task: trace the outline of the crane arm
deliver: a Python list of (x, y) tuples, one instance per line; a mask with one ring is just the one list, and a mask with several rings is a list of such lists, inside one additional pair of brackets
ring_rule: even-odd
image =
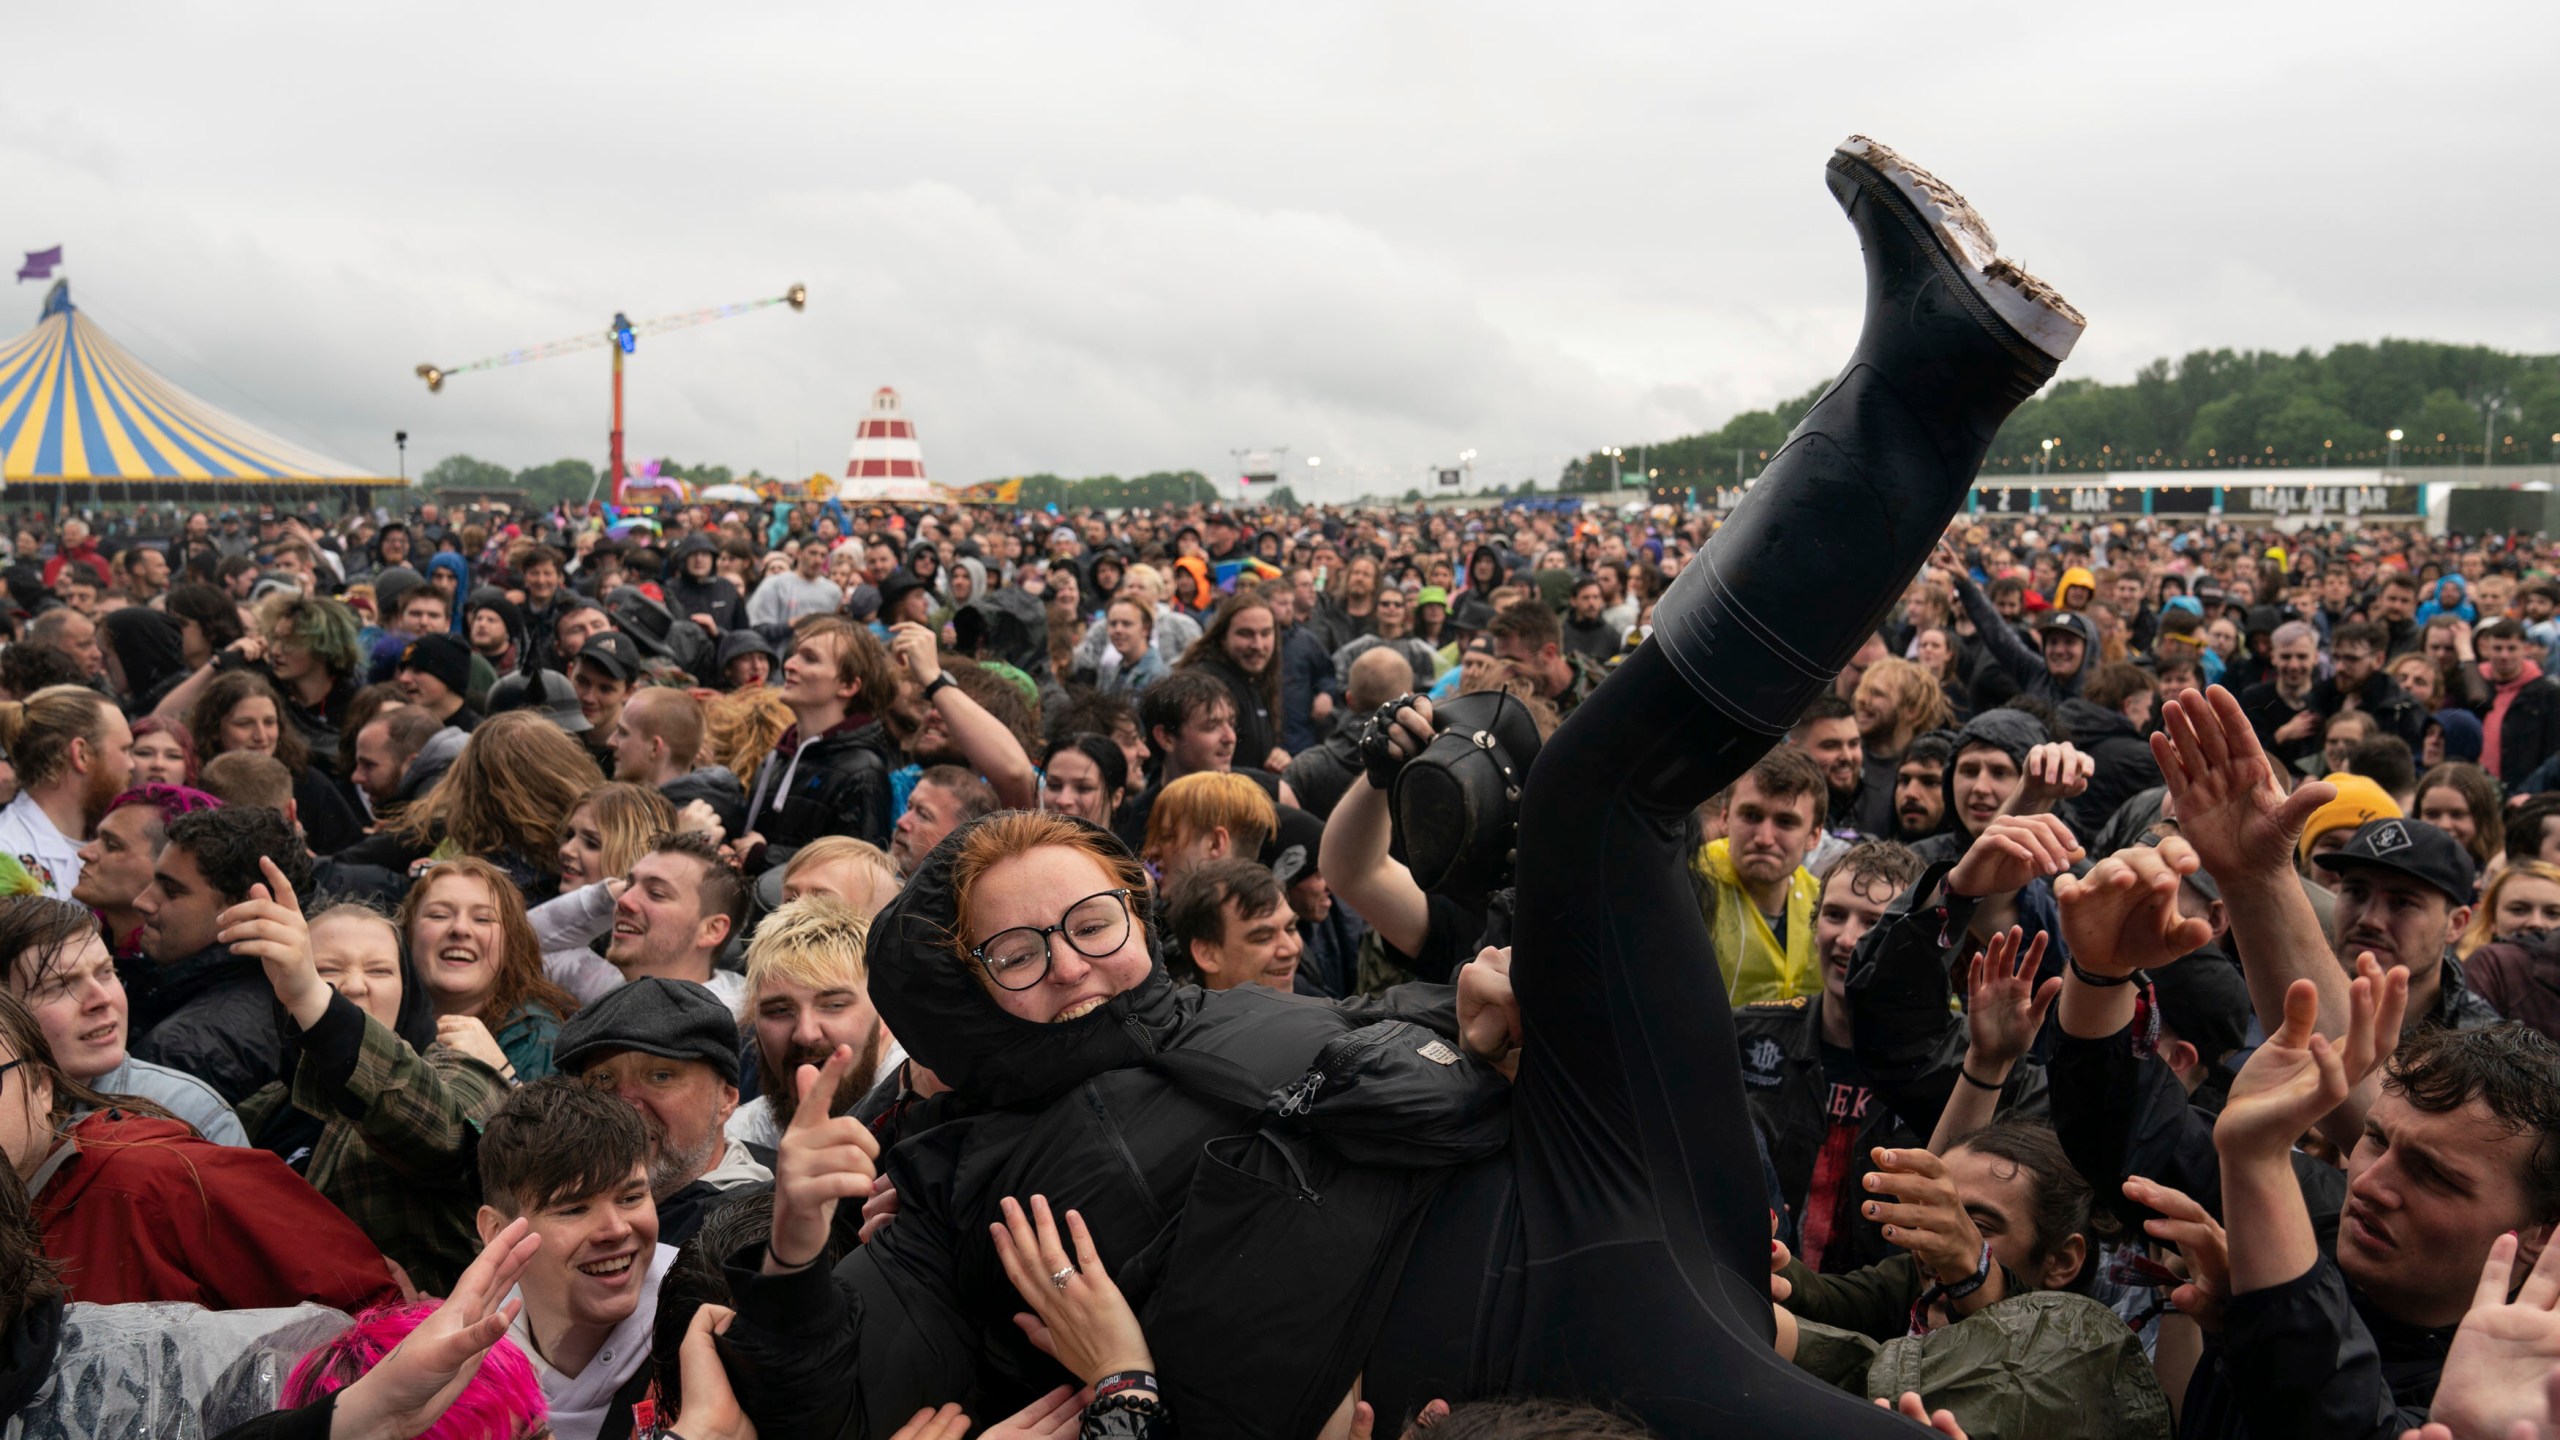
[[(455, 375), (527, 363), (614, 344), (624, 331), (619, 326), (534, 346), (504, 352), (456, 367), (443, 367), (421, 363), (414, 372), (426, 382), (431, 393), (439, 393), (445, 380)], [(675, 314), (629, 325), (627, 333), (634, 338), (699, 325), (785, 304), (796, 311), (806, 308), (806, 285), (794, 284), (782, 295)]]

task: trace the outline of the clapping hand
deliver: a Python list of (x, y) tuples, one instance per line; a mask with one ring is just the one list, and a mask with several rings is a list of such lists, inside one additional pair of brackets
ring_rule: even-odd
[(2022, 929), (2014, 926), (1991, 937), (1989, 944), (1969, 960), (1967, 1017), (1968, 1047), (1965, 1066), (1986, 1079), (2002, 1078), (2032, 1044), (2064, 982), (2058, 977), (2038, 985), (2037, 979), (2050, 937), (2042, 931), (2022, 947)]
[(1014, 1317), (1029, 1340), (1088, 1385), (1121, 1371), (1153, 1371), (1153, 1359), (1137, 1317), (1106, 1271), (1080, 1214), (1070, 1209), (1065, 1215), (1076, 1253), (1070, 1258), (1045, 1196), (1034, 1195), (1028, 1215), (1019, 1201), (1009, 1196), (1001, 1201), (1004, 1220), (989, 1226), (1005, 1273), (1034, 1313)]
[(823, 1255), (837, 1204), (845, 1199), (868, 1199), (875, 1184), (879, 1142), (866, 1124), (852, 1116), (830, 1116), (825, 1098), (836, 1095), (855, 1064), (851, 1046), (838, 1045), (822, 1067), (801, 1065), (796, 1076), (799, 1104), (779, 1143), (775, 1168), (774, 1218), (766, 1249), (765, 1273), (781, 1273), (805, 1268)]
[(2188, 827), (2182, 811), (2181, 836), (2164, 838), (2157, 847), (2133, 846), (2117, 851), (2082, 877), (2060, 876), (2054, 886), (2065, 943), (2078, 966), (2096, 975), (2123, 976), (2169, 964), (2212, 939), (2209, 922), (2181, 915), (2177, 903), (2180, 880), (2198, 869), (2195, 849), (2183, 836)]
[(266, 883), (251, 885), (248, 897), (217, 915), (217, 940), (239, 954), (253, 956), (261, 962), (278, 999), (298, 1024), (307, 1030), (325, 1014), (333, 990), (320, 975), (297, 894), (272, 857), (261, 856), (259, 864)]
[(2221, 686), (2202, 694), (2192, 691), (2163, 701), (2160, 728), (2149, 740), (2179, 818), (2181, 834), (2195, 841), (2202, 866), (2227, 883), (2237, 876), (2288, 869), (2296, 840), (2312, 812), (2335, 797), (2336, 788), (2321, 780), (2305, 784), (2285, 795), (2237, 699)]

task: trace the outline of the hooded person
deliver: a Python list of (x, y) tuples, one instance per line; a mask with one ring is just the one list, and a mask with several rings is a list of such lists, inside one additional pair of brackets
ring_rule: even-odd
[(1989, 818), (1979, 813), (1978, 805), (1968, 814), (1967, 798), (1973, 794), (1974, 778), (1965, 763), (1966, 751), (1994, 751), (2005, 757), (2011, 770), (2023, 773), (2029, 750), (2052, 739), (2042, 720), (2024, 710), (2000, 707), (1980, 713), (1955, 733), (1941, 782), (1945, 806), (1944, 828), (1912, 846), (1926, 864), (1959, 860)]
[(745, 601), (731, 581), (717, 572), (720, 546), (707, 534), (698, 530), (679, 541), (669, 557), (667, 574), (662, 586), (667, 608), (678, 618), (695, 618), (717, 636), (737, 629), (745, 623)]
[(136, 718), (149, 714), (188, 675), (181, 623), (164, 612), (139, 605), (126, 605), (104, 615), (99, 623), (100, 640), (109, 680), (128, 701), (128, 714)]
[(449, 574), (454, 582), (447, 593), (453, 633), (458, 636), (463, 633), (462, 603), (471, 590), (471, 571), (469, 562), (460, 554), (446, 550), (429, 557), (424, 574), (428, 584), (434, 585), (439, 574)]
[(2438, 580), (2428, 600), (2417, 608), (2413, 622), (2422, 628), (2436, 614), (2451, 614), (2471, 624), (2478, 621), (2477, 609), (2470, 598), (2464, 577), (2457, 573), (2445, 575)]
[[(1858, 350), (1733, 515), (1665, 594), (1656, 630), (1544, 745), (1519, 794), (1516, 947), (1465, 967), (1458, 982), (1331, 1004), (1245, 986), (1214, 994), (1172, 985), (1130, 903), (1145, 873), (1107, 833), (1057, 813), (1002, 812), (952, 832), (877, 919), (865, 952), (883, 1019), (952, 1092), (923, 1102), (884, 1161), (900, 1217), (832, 1269), (820, 1268), (837, 1195), (867, 1193), (875, 1146), (859, 1119), (812, 1116), (783, 1144), (772, 1239), (729, 1257), (737, 1315), (723, 1341), (749, 1422), (772, 1433), (885, 1435), (930, 1401), (965, 1392), (1002, 1411), (1064, 1378), (1010, 1323), (1020, 1305), (982, 1240), (1006, 1196), (1038, 1194), (1077, 1208), (1140, 1320), (1185, 1433), (1252, 1437), (1312, 1434), (1352, 1391), (1391, 1416), (1455, 1392), (1611, 1397), (1654, 1433), (1788, 1440), (1909, 1434), (1907, 1423), (1793, 1368), (1769, 1296), (1766, 1192), (1729, 1009), (1698, 993), (1696, 959), (1710, 944), (1682, 865), (1686, 817), (1767, 751), (1869, 637), (1961, 505), (2002, 420), (2050, 378), (2081, 323), (2049, 289), (2001, 259), (1953, 192), (1875, 143), (1854, 137), (1833, 156), (1828, 183), (1868, 250), (1869, 302)], [(1513, 1050), (1510, 1007), (1492, 999), (1507, 965), (1530, 1040), (1507, 1093), (1483, 1082)], [(1998, 1277), (1953, 1308), (1968, 1314), (2002, 1295)], [(1251, 1333), (1239, 1341), (1237, 1296), (1251, 1298)], [(1487, 1133), (1508, 1094), (1509, 1136)]]

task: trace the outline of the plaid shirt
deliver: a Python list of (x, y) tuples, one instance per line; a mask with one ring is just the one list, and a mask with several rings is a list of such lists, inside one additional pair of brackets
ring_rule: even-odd
[[(305, 1035), (289, 1098), (292, 1105), (326, 1123), (304, 1171), (307, 1180), (351, 1219), (427, 1294), (443, 1295), (481, 1248), (473, 1223), (479, 1199), (475, 1152), (481, 1128), (509, 1094), (505, 1082), (486, 1065), (439, 1044), (419, 1055), (391, 1030), (342, 997), (333, 997), (328, 1014)], [(240, 1107), (254, 1135), (288, 1098), (282, 1084), (267, 1087)]]

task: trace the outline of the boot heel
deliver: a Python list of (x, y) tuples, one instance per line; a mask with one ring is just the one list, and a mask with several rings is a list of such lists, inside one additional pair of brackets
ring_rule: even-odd
[(2016, 339), (2056, 363), (2068, 357), (2087, 320), (2052, 287), (2000, 255), (1995, 238), (1980, 214), (1952, 187), (1883, 144), (1862, 136), (1852, 136), (1837, 149), (1829, 167), (1830, 187), (1846, 210), (1862, 192), (1932, 242), (1946, 268)]

